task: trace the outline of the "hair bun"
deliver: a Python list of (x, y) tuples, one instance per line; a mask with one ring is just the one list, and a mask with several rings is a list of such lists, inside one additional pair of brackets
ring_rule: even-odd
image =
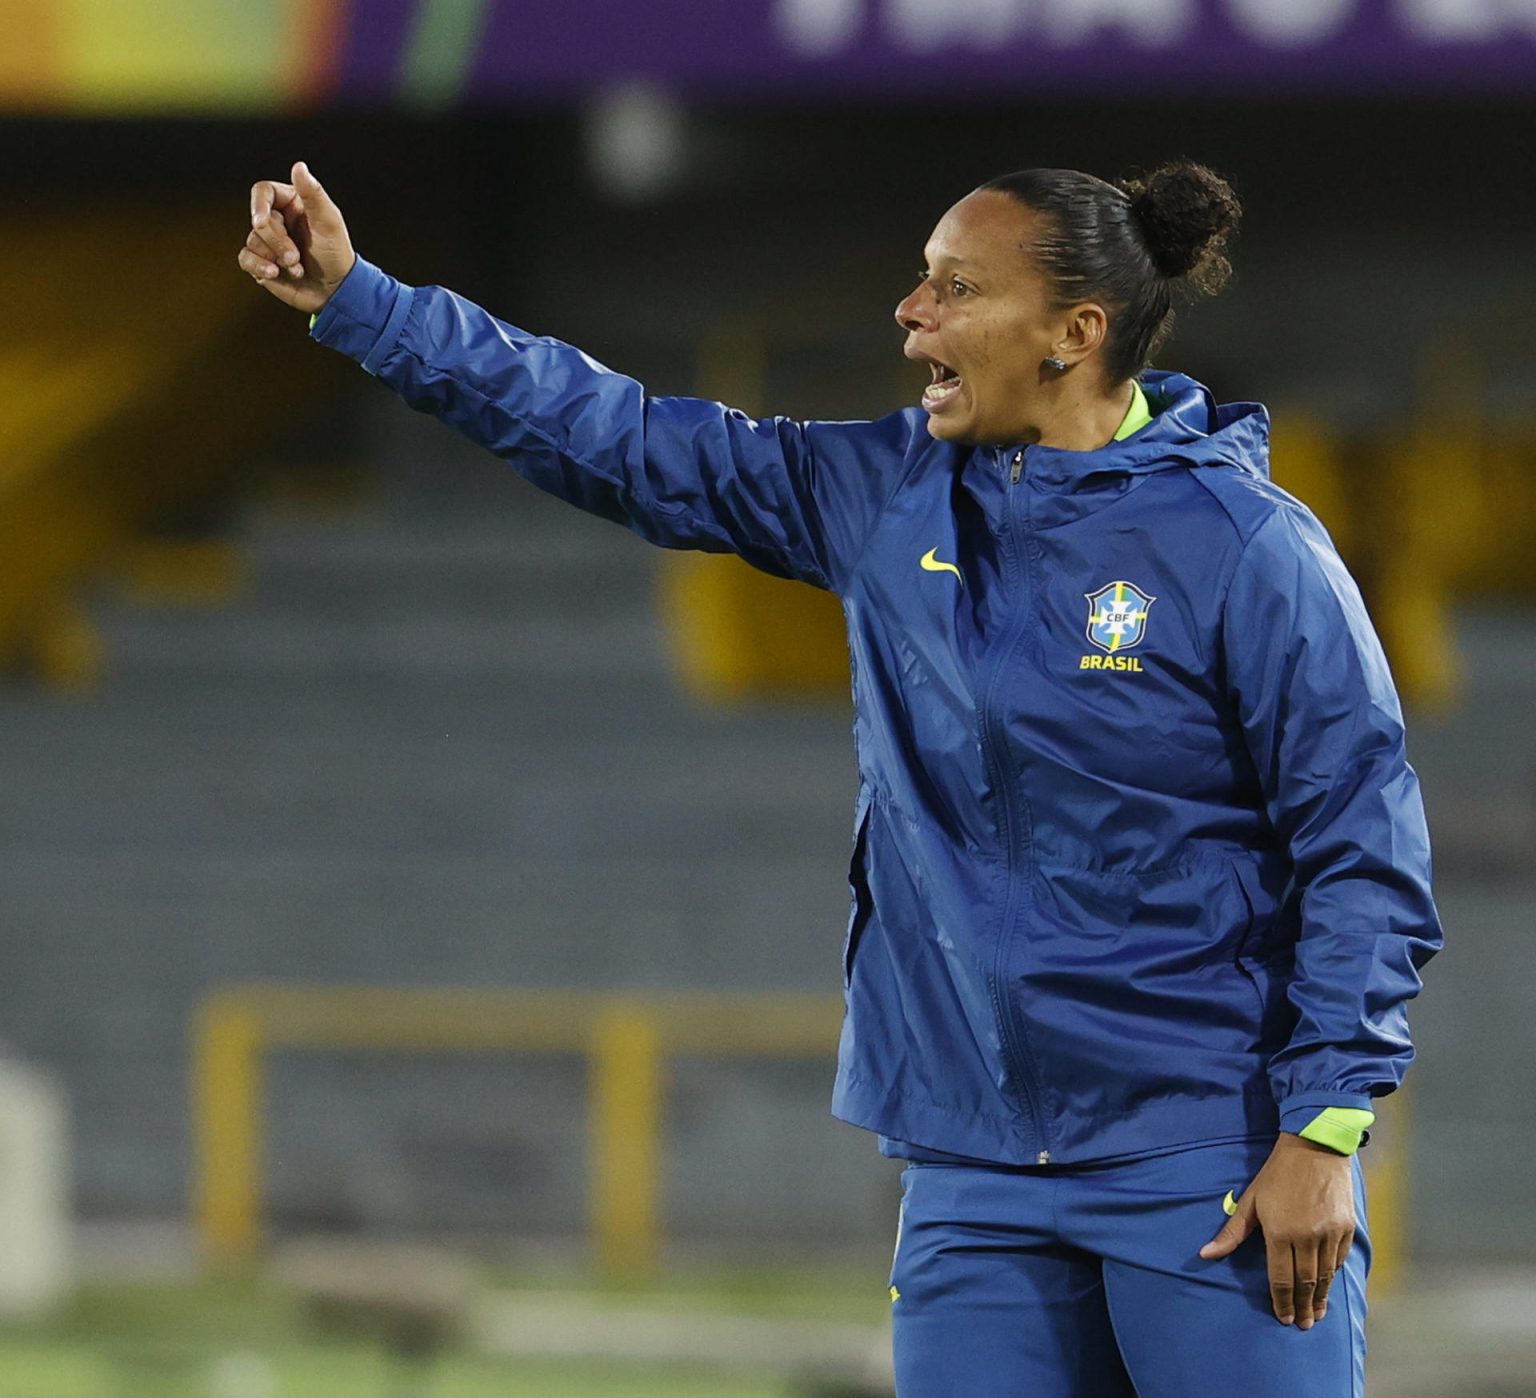
[(1242, 208), (1230, 183), (1207, 167), (1188, 160), (1179, 160), (1164, 164), (1148, 175), (1122, 182), (1121, 187), (1129, 197), (1131, 210), (1142, 231), (1153, 262), (1166, 278), (1187, 278), (1196, 289), (1209, 294), (1220, 290), (1231, 275), (1231, 265), (1225, 254), (1226, 245), (1239, 226)]

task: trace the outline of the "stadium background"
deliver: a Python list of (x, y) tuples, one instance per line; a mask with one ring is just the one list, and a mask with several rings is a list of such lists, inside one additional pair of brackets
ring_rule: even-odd
[[(1231, 176), (1247, 209), (1230, 290), (1188, 311), (1163, 361), (1276, 415), (1276, 476), (1318, 509), (1361, 579), (1409, 708), (1409, 753), (1425, 784), (1448, 947), (1412, 1017), (1423, 1058), (1372, 1147), (1390, 1248), (1378, 1309), (1379, 1392), (1532, 1393), (1536, 1036), (1529, 957), (1536, 845), (1536, 336), (1529, 153), (1536, 127), (1536, 7), (1522, 1), (978, 0), (946, 7), (860, 0), (595, 0), (543, 8), (484, 0), (0, 1), (0, 303), (8, 308), (0, 418), (0, 732), (0, 1031), (23, 1104), (39, 1083), (67, 1104), (66, 1146), (34, 1198), (18, 1163), (0, 1165), (0, 1218), (37, 1221), (62, 1188), (70, 1219), (66, 1259), (0, 1338), (0, 1392), (370, 1392), (303, 1367), (474, 1310), (438, 1380), (472, 1386), (465, 1356), (571, 1348), (609, 1366), (582, 1379), (495, 1359), (484, 1391), (766, 1393), (872, 1380), (897, 1186), (870, 1140), (827, 1116), (838, 970), (854, 772), (836, 607), (724, 561), (667, 556), (546, 499), (305, 340), (302, 325), (235, 270), (249, 184), (305, 158), (340, 202), (360, 251), (407, 281), (448, 284), (520, 325), (568, 339), (661, 392), (705, 392), (758, 412), (868, 417), (918, 391), (889, 316), (939, 212), (984, 177), (1029, 164), (1118, 174), (1186, 153)], [(259, 985), (538, 992), (551, 1020), (585, 1016), (555, 992), (594, 992), (616, 1017), (607, 1060), (508, 1002), (320, 1002), (303, 1045), (242, 1056)], [(727, 1022), (644, 1075), (647, 1003), (675, 993), (808, 997), (727, 1010)], [(637, 1339), (582, 1306), (631, 1303)]]

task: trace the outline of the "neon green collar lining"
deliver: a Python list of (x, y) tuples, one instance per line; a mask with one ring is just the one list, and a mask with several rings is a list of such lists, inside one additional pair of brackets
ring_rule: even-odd
[(1138, 380), (1132, 379), (1133, 397), (1126, 415), (1112, 440), (1118, 441), (1129, 437), (1152, 421), (1152, 414), (1144, 391)]

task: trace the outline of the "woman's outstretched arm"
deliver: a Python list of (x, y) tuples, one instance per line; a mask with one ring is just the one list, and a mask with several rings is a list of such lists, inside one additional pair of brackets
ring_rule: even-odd
[(785, 418), (760, 419), (703, 399), (650, 396), (637, 381), (607, 369), (567, 343), (529, 334), (442, 287), (408, 287), (355, 255), (339, 209), (302, 164), (294, 166), (293, 183), (261, 182), (252, 189), (252, 230), (239, 254), (240, 267), (285, 303), (314, 314), (313, 337), (355, 359), (418, 410), (431, 413), (504, 459), (538, 487), (664, 546), (736, 553), (765, 571), (840, 591), (854, 568), (873, 523), (927, 437), (914, 413), (895, 414), (875, 423), (801, 423)]

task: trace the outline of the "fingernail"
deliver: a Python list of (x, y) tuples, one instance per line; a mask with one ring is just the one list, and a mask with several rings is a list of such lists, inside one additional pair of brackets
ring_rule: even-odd
[(260, 227), (265, 223), (267, 216), (264, 212), (259, 212), (253, 216), (253, 226)]
[(1298, 1324), (1298, 1329), (1305, 1331), (1311, 1329), (1314, 1322), (1309, 1318), (1303, 1318)]
[(1294, 1320), (1294, 1315), (1285, 1315), (1278, 1318), (1281, 1324), (1288, 1325), (1292, 1324)]
[(283, 255), (282, 260), (286, 263), (291, 265), (298, 260), (298, 252), (294, 249), (289, 249)]

